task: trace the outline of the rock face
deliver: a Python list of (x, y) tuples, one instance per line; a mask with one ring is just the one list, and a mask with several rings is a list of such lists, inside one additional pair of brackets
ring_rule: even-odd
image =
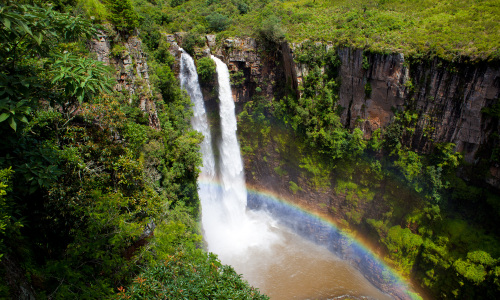
[[(500, 97), (500, 68), (483, 63), (471, 64), (446, 62), (439, 59), (423, 62), (409, 61), (400, 53), (386, 54), (366, 53), (359, 49), (345, 48), (337, 48), (337, 53), (341, 63), (338, 69), (340, 87), (338, 104), (343, 108), (341, 120), (346, 128), (360, 127), (368, 139), (376, 129), (387, 127), (393, 120), (396, 112), (408, 112), (415, 116), (412, 125), (414, 132), (411, 137), (404, 141), (407, 146), (421, 153), (430, 153), (435, 143), (455, 143), (457, 151), (463, 152), (466, 161), (472, 163), (477, 159), (476, 155), (482, 146), (490, 142), (490, 134), (500, 131), (496, 121), (481, 111), (485, 108), (492, 107)], [(263, 97), (270, 101), (281, 98), (286, 92), (291, 91), (299, 97), (298, 87), (308, 72), (308, 66), (296, 63), (295, 54), (302, 44), (281, 44), (278, 51), (268, 52), (252, 38), (232, 38), (217, 42), (214, 36), (208, 34), (205, 47), (197, 51), (197, 56), (215, 55), (227, 63), (233, 77), (233, 96), (238, 108), (256, 96)], [(168, 36), (173, 54), (182, 42), (182, 34)], [(493, 177), (489, 182), (495, 186), (500, 187), (500, 172), (490, 172)], [(323, 45), (327, 50), (334, 46), (327, 44)]]
[[(373, 55), (371, 64), (363, 66), (363, 51), (355, 49), (345, 48), (339, 48), (338, 55), (341, 61), (340, 72), (341, 84), (339, 98), (339, 104), (346, 109), (342, 113), (341, 120), (345, 126), (351, 128), (356, 127), (360, 119), (364, 120), (362, 127), (366, 134), (369, 135), (378, 128), (384, 127), (389, 124), (393, 116), (392, 108), (402, 108), (405, 102), (405, 97), (407, 96), (405, 84), (409, 79), (409, 74), (408, 69), (404, 65), (404, 58), (402, 54), (386, 55)], [(366, 97), (365, 88), (367, 84), (371, 85), (372, 92), (370, 98)]]
[[(455, 143), (457, 151), (462, 152), (466, 161), (470, 163), (477, 161), (477, 153), (487, 144), (492, 142), (490, 138), (491, 134), (499, 131), (497, 122), (481, 111), (485, 108), (492, 107), (500, 97), (500, 68), (484, 64), (463, 64), (448, 62), (437, 59), (424, 62), (409, 61), (400, 53), (386, 54), (366, 53), (359, 49), (339, 48), (335, 50), (341, 62), (338, 70), (340, 85), (338, 105), (342, 107), (341, 121), (346, 128), (360, 127), (368, 139), (375, 130), (388, 126), (394, 119), (396, 112), (409, 112), (414, 118), (412, 125), (414, 132), (411, 137), (404, 141), (408, 147), (421, 153), (431, 153), (434, 143)], [(228, 66), (232, 75), (233, 97), (237, 105), (237, 110), (255, 97), (263, 97), (269, 101), (280, 98), (290, 91), (300, 97), (299, 86), (308, 72), (308, 66), (297, 63), (295, 57), (300, 48), (301, 44), (282, 43), (278, 51), (268, 52), (253, 38), (234, 38), (217, 41), (214, 35), (207, 35), (205, 47), (197, 50), (196, 56), (200, 57), (212, 54), (223, 60)], [(500, 189), (500, 174), (498, 166), (492, 166), (487, 182)], [(168, 35), (173, 55), (179, 57), (178, 44), (182, 44), (182, 34)], [(483, 158), (489, 159), (490, 149)], [(323, 44), (327, 50), (334, 46)], [(206, 95), (206, 100), (213, 98)]]
[[(195, 58), (212, 55), (216, 56), (227, 64), (231, 75), (233, 95), (237, 110), (241, 108), (244, 103), (251, 101), (255, 96), (262, 97), (270, 101), (274, 98), (278, 98), (284, 95), (285, 91), (285, 83), (297, 87), (296, 75), (295, 77), (285, 75), (288, 69), (291, 73), (293, 69), (293, 61), (286, 61), (285, 63), (286, 58), (278, 53), (272, 53), (268, 52), (252, 38), (232, 38), (217, 42), (214, 35), (206, 35), (206, 46), (197, 50)], [(180, 58), (179, 49), (182, 44), (182, 34), (176, 34), (174, 35), (167, 35), (167, 40), (170, 44), (170, 52), (176, 59), (174, 66), (174, 72), (179, 72), (178, 66)], [(211, 97), (205, 97), (207, 101)]]
[[(342, 63), (340, 68), (341, 86), (339, 104), (346, 109), (342, 115), (342, 122), (351, 129), (359, 122), (365, 133), (369, 134), (378, 128), (385, 127), (391, 122), (395, 111), (406, 110), (418, 114), (414, 134), (407, 144), (413, 149), (426, 153), (430, 151), (434, 143), (451, 142), (456, 144), (456, 150), (464, 153), (467, 161), (472, 162), (480, 146), (486, 142), (493, 129), (489, 127), (492, 119), (480, 111), (484, 108), (492, 106), (500, 96), (500, 69), (483, 64), (475, 65), (455, 64), (437, 59), (427, 63), (408, 63), (402, 54), (383, 55), (379, 54), (365, 54), (360, 50), (341, 48), (338, 53)], [(371, 89), (371, 94), (367, 98), (365, 90), (368, 85)]]
[(129, 100), (132, 104), (132, 96), (135, 95), (139, 100), (138, 107), (149, 115), (149, 125), (153, 128), (161, 128), (157, 114), (156, 108), (151, 91), (146, 54), (142, 50), (142, 41), (136, 36), (130, 36), (123, 42), (117, 43), (123, 49), (117, 53), (113, 53), (111, 45), (112, 41), (106, 33), (102, 32), (96, 38), (89, 42), (91, 51), (97, 54), (97, 59), (108, 65), (113, 66), (116, 71), (117, 84), (114, 90), (127, 92), (129, 96)]

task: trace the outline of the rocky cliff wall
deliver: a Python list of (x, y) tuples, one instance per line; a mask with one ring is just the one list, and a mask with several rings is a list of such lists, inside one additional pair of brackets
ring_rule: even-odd
[[(413, 134), (404, 141), (406, 145), (421, 153), (430, 153), (435, 143), (455, 143), (457, 151), (463, 152), (466, 161), (470, 163), (477, 161), (477, 154), (486, 143), (491, 149), (491, 139), (492, 133), (500, 132), (496, 121), (481, 111), (485, 108), (494, 106), (500, 96), (500, 67), (483, 64), (474, 64), (456, 63), (439, 60), (410, 61), (401, 53), (386, 54), (368, 53), (360, 49), (338, 48), (336, 51), (341, 63), (337, 71), (340, 84), (338, 105), (342, 107), (341, 122), (348, 128), (360, 127), (368, 139), (375, 130), (388, 126), (394, 119), (395, 113), (407, 111), (416, 116), (411, 125)], [(308, 72), (308, 66), (296, 62), (297, 54), (302, 44), (281, 44), (278, 51), (267, 52), (256, 40), (249, 38), (234, 38), (217, 41), (214, 35), (207, 35), (205, 46), (197, 50), (196, 56), (200, 57), (213, 54), (227, 63), (232, 74), (239, 77), (233, 87), (233, 96), (238, 108), (256, 96), (264, 97), (269, 100), (278, 99), (290, 91), (300, 97), (299, 87)], [(174, 53), (182, 42), (182, 34), (168, 35)], [(488, 181), (495, 186), (500, 186), (499, 168), (492, 165), (492, 179)], [(484, 152), (482, 157), (489, 160), (490, 149)], [(333, 45), (317, 43), (329, 50)]]
[[(425, 62), (408, 62), (402, 54), (382, 54), (366, 53), (359, 49), (339, 48), (337, 53), (341, 63), (339, 70), (340, 87), (338, 104), (344, 108), (340, 119), (347, 128), (361, 127), (368, 138), (376, 129), (385, 127), (393, 121), (395, 112), (400, 111), (410, 111), (417, 114), (418, 118), (414, 123), (415, 131), (411, 138), (405, 142), (409, 147), (423, 153), (431, 152), (434, 143), (452, 142), (456, 144), (456, 150), (464, 153), (466, 161), (473, 162), (480, 146), (486, 143), (490, 134), (499, 129), (491, 126), (492, 121), (490, 117), (481, 112), (483, 108), (492, 106), (500, 97), (500, 68), (481, 64), (474, 65), (452, 63), (437, 59)], [(295, 68), (299, 83), (307, 75), (308, 67), (297, 63)], [(301, 47), (297, 44), (294, 49), (284, 55), (295, 57), (294, 52)]]
[[(490, 134), (497, 129), (489, 126), (491, 118), (481, 112), (483, 108), (492, 106), (500, 96), (500, 69), (483, 64), (473, 65), (452, 63), (436, 59), (429, 62), (408, 62), (402, 54), (391, 54), (387, 55), (364, 53), (360, 50), (341, 48), (338, 53), (342, 63), (340, 69), (341, 84), (340, 97), (340, 105), (347, 108), (342, 115), (342, 122), (351, 129), (359, 123), (367, 135), (380, 127), (385, 127), (391, 122), (395, 111), (408, 110), (418, 115), (415, 126), (415, 132), (407, 143), (412, 149), (425, 153), (431, 151), (433, 143), (451, 142), (456, 144), (456, 150), (464, 153), (467, 161), (472, 162), (481, 145), (486, 143)], [(367, 84), (371, 89), (371, 95), (367, 97), (365, 91)]]
[[(141, 110), (149, 114), (149, 125), (153, 128), (160, 128), (160, 123), (157, 114), (154, 98), (151, 92), (147, 60), (146, 54), (142, 51), (142, 41), (135, 35), (127, 37), (118, 37), (116, 43), (109, 35), (101, 31), (97, 38), (93, 39), (89, 42), (90, 50), (97, 55), (97, 60), (104, 62), (107, 65), (112, 66), (115, 72), (117, 83), (114, 90), (125, 92), (128, 96), (131, 104), (135, 96), (138, 100), (138, 105)], [(121, 51), (112, 51), (112, 44), (121, 46)]]
[[(287, 74), (294, 71), (293, 61), (289, 60), (278, 52), (269, 52), (253, 38), (233, 38), (217, 41), (215, 35), (207, 35), (205, 47), (196, 48), (195, 58), (213, 55), (224, 61), (228, 66), (232, 79), (233, 98), (236, 104), (237, 110), (241, 108), (243, 104), (251, 100), (256, 96), (263, 97), (270, 101), (274, 98), (279, 98), (285, 95), (287, 85), (297, 86), (296, 76), (288, 75)], [(167, 35), (167, 40), (170, 44), (170, 52), (176, 59), (174, 66), (174, 71), (179, 73), (180, 45), (182, 46), (184, 36), (181, 32), (173, 35)], [(206, 99), (212, 98), (205, 93)]]
[[(375, 129), (386, 127), (393, 120), (395, 111), (410, 110), (418, 115), (413, 136), (407, 143), (411, 148), (424, 153), (432, 150), (432, 145), (437, 142), (451, 142), (456, 144), (456, 150), (464, 152), (467, 161), (472, 162), (481, 145), (487, 142), (489, 135), (498, 128), (491, 128), (491, 119), (480, 111), (485, 107), (491, 107), (500, 96), (500, 68), (481, 64), (457, 64), (436, 59), (429, 62), (409, 62), (402, 53), (384, 54), (366, 53), (359, 49), (338, 48), (337, 53), (341, 63), (338, 72), (340, 80), (339, 105), (344, 108), (341, 117), (342, 122), (347, 128), (361, 127), (368, 138)], [(259, 95), (271, 100), (284, 94), (286, 87), (296, 91), (308, 71), (308, 66), (296, 63), (295, 55), (302, 44), (289, 45), (284, 42), (278, 52), (268, 52), (252, 38), (232, 38), (217, 42), (214, 35), (206, 37), (206, 46), (196, 54), (201, 56), (212, 54), (220, 58), (227, 63), (232, 73), (243, 72), (243, 78), (233, 88), (234, 102), (246, 102), (251, 100), (253, 96)], [(182, 43), (182, 35), (170, 35), (169, 40), (172, 44)], [(372, 89), (367, 97), (366, 88)], [(325, 44), (326, 49), (332, 46)]]

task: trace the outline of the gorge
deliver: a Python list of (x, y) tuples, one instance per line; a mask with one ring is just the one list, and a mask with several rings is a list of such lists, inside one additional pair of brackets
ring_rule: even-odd
[[(218, 142), (220, 155), (218, 163), (214, 158), (211, 135), (196, 71), (193, 59), (180, 48), (181, 53), (180, 68), (180, 78), (181, 86), (186, 89), (194, 105), (193, 128), (201, 132), (205, 138), (201, 146), (203, 161), (202, 171), (198, 180), (202, 211), (202, 226), (208, 250), (218, 255), (222, 262), (231, 265), (248, 281), (274, 299), (331, 298), (360, 298), (391, 299), (378, 291), (364, 279), (359, 270), (377, 286), (398, 299), (409, 299), (405, 284), (392, 274), (383, 276), (383, 272), (393, 272), (356, 241), (342, 233), (328, 223), (322, 224), (307, 214), (293, 213), (279, 201), (269, 202), (272, 197), (257, 193), (247, 196), (239, 147), (236, 137), (237, 128), (227, 66), (215, 56), (210, 57), (215, 61), (217, 69), (219, 92), (221, 136)], [(255, 209), (247, 211), (247, 202)]]
[[(389, 193), (402, 193), (403, 197), (391, 194), (395, 202), (406, 206), (404, 214), (414, 210), (411, 192), (401, 191), (397, 182), (382, 182), (370, 186), (356, 178), (354, 186), (350, 183), (348, 177), (353, 175), (332, 174), (333, 178), (322, 183), (320, 176), (308, 169), (316, 165), (321, 167), (321, 161), (306, 153), (302, 147), (296, 143), (299, 137), (262, 118), (252, 121), (259, 114), (259, 101), (283, 96), (282, 91), (288, 86), (299, 93), (297, 87), (302, 86), (313, 68), (302, 62), (303, 48), (308, 48), (320, 53), (328, 53), (329, 47), (318, 43), (314, 44), (294, 45), (293, 55), (285, 51), (276, 56), (262, 51), (255, 40), (233, 38), (216, 45), (212, 37), (207, 36), (207, 43), (196, 52), (199, 57), (211, 52), (223, 57), (228, 63), (234, 78), (232, 94), (237, 110), (241, 112), (239, 119), (239, 137), (242, 141), (248, 185), (265, 191), (309, 211), (340, 223), (342, 227), (348, 226), (355, 227), (364, 219), (379, 220), (385, 208), (376, 185), (381, 183)], [(413, 133), (403, 137), (403, 141), (407, 146), (417, 148), (422, 153), (433, 151), (429, 147), (436, 139), (446, 143), (452, 141), (462, 146), (465, 160), (471, 160), (488, 138), (475, 136), (471, 132), (488, 133), (477, 126), (490, 128), (493, 133), (496, 129), (489, 124), (496, 121), (483, 113), (485, 106), (494, 105), (498, 92), (498, 70), (494, 68), (469, 70), (459, 74), (475, 73), (470, 83), (454, 83), (450, 86), (443, 82), (458, 82), (465, 77), (453, 77), (454, 72), (445, 71), (441, 77), (443, 81), (429, 81), (429, 76), (437, 76), (433, 70), (440, 63), (436, 60), (427, 71), (417, 64), (406, 64), (402, 55), (389, 55), (369, 54), (347, 49), (338, 49), (339, 66), (336, 74), (341, 78), (338, 101), (347, 107), (340, 116), (345, 127), (361, 127), (366, 139), (398, 117), (399, 111), (416, 111), (409, 124)], [(440, 107), (453, 105), (452, 102), (473, 103), (462, 106), (463, 110), (429, 108), (429, 102), (415, 102), (415, 95), (429, 95), (429, 93), (436, 95)], [(166, 36), (174, 55), (177, 42), (182, 43), (182, 35)], [(259, 199), (249, 194), (249, 206), (259, 209), (266, 206)], [(205, 87), (204, 92), (206, 104), (216, 113), (211, 93)], [(495, 166), (492, 164), (485, 183), (495, 186)], [(443, 113), (448, 116), (446, 120), (466, 120), (458, 123), (442, 123)], [(427, 87), (419, 89), (409, 85), (422, 80)], [(321, 70), (324, 74), (332, 71), (332, 67), (328, 65)], [(409, 66), (420, 68), (417, 73), (409, 73)], [(371, 94), (366, 97), (367, 82), (370, 82)], [(463, 94), (458, 89), (465, 85), (470, 89)], [(305, 229), (306, 235), (310, 235), (318, 229)], [(368, 234), (365, 227), (361, 226), (357, 229)], [(360, 120), (361, 116), (366, 119), (352, 123), (352, 118)], [(279, 49), (291, 49), (284, 43)], [(471, 66), (464, 66), (463, 70), (475, 69)], [(443, 135), (453, 129), (455, 134)], [(411, 74), (417, 74), (417, 79), (412, 79)], [(429, 117), (429, 112), (440, 114)], [(465, 117), (448, 117), (457, 114)], [(341, 191), (343, 183), (347, 188)], [(420, 135), (418, 144), (415, 137)], [(432, 132), (427, 128), (434, 127)], [(363, 192), (355, 191), (362, 188)], [(420, 110), (426, 106), (426, 111)]]

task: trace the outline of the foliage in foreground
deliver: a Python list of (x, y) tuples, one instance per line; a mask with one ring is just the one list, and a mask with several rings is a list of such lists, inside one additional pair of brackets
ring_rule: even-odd
[(120, 299), (238, 299), (269, 299), (268, 297), (260, 294), (258, 290), (249, 286), (230, 266), (222, 265), (214, 255), (196, 251), (191, 253), (179, 252), (154, 266), (149, 268), (134, 279), (134, 283), (127, 288), (117, 288), (120, 292), (116, 298)]
[[(21, 286), (33, 288), (33, 292), (39, 299), (65, 299), (69, 298), (104, 299), (116, 296), (119, 287), (131, 285), (130, 292), (137, 290), (132, 281), (141, 272), (165, 277), (157, 272), (165, 260), (175, 256), (175, 265), (216, 267), (223, 271), (212, 276), (209, 272), (195, 274), (197, 280), (213, 281), (211, 295), (219, 294), (240, 295), (255, 292), (229, 268), (221, 265), (216, 258), (199, 251), (201, 238), (198, 234), (199, 201), (196, 181), (201, 158), (198, 150), (202, 137), (190, 128), (191, 111), (189, 98), (181, 91), (171, 69), (172, 59), (165, 50), (165, 42), (151, 54), (151, 79), (156, 96), (148, 94), (155, 102), (162, 129), (150, 127), (148, 113), (140, 110), (137, 96), (112, 91), (114, 74), (100, 62), (95, 61), (84, 45), (99, 29), (81, 15), (75, 16), (46, 7), (13, 4), (0, 7), (0, 65), (0, 186), (0, 277), (0, 297), (20, 298)], [(198, 292), (185, 285), (182, 296)], [(131, 29), (117, 23), (119, 31)], [(178, 281), (173, 280), (166, 285), (177, 285)]]

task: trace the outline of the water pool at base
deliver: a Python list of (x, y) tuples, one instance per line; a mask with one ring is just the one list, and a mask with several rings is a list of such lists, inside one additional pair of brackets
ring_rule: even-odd
[(298, 299), (393, 299), (388, 295), (383, 293), (369, 282), (363, 275), (346, 261), (342, 260), (326, 249), (311, 242), (281, 226), (277, 226), (272, 229), (279, 237), (279, 241), (267, 249), (260, 249), (250, 248), (244, 256), (227, 257), (223, 262), (231, 265), (252, 285), (258, 288), (273, 300)]

